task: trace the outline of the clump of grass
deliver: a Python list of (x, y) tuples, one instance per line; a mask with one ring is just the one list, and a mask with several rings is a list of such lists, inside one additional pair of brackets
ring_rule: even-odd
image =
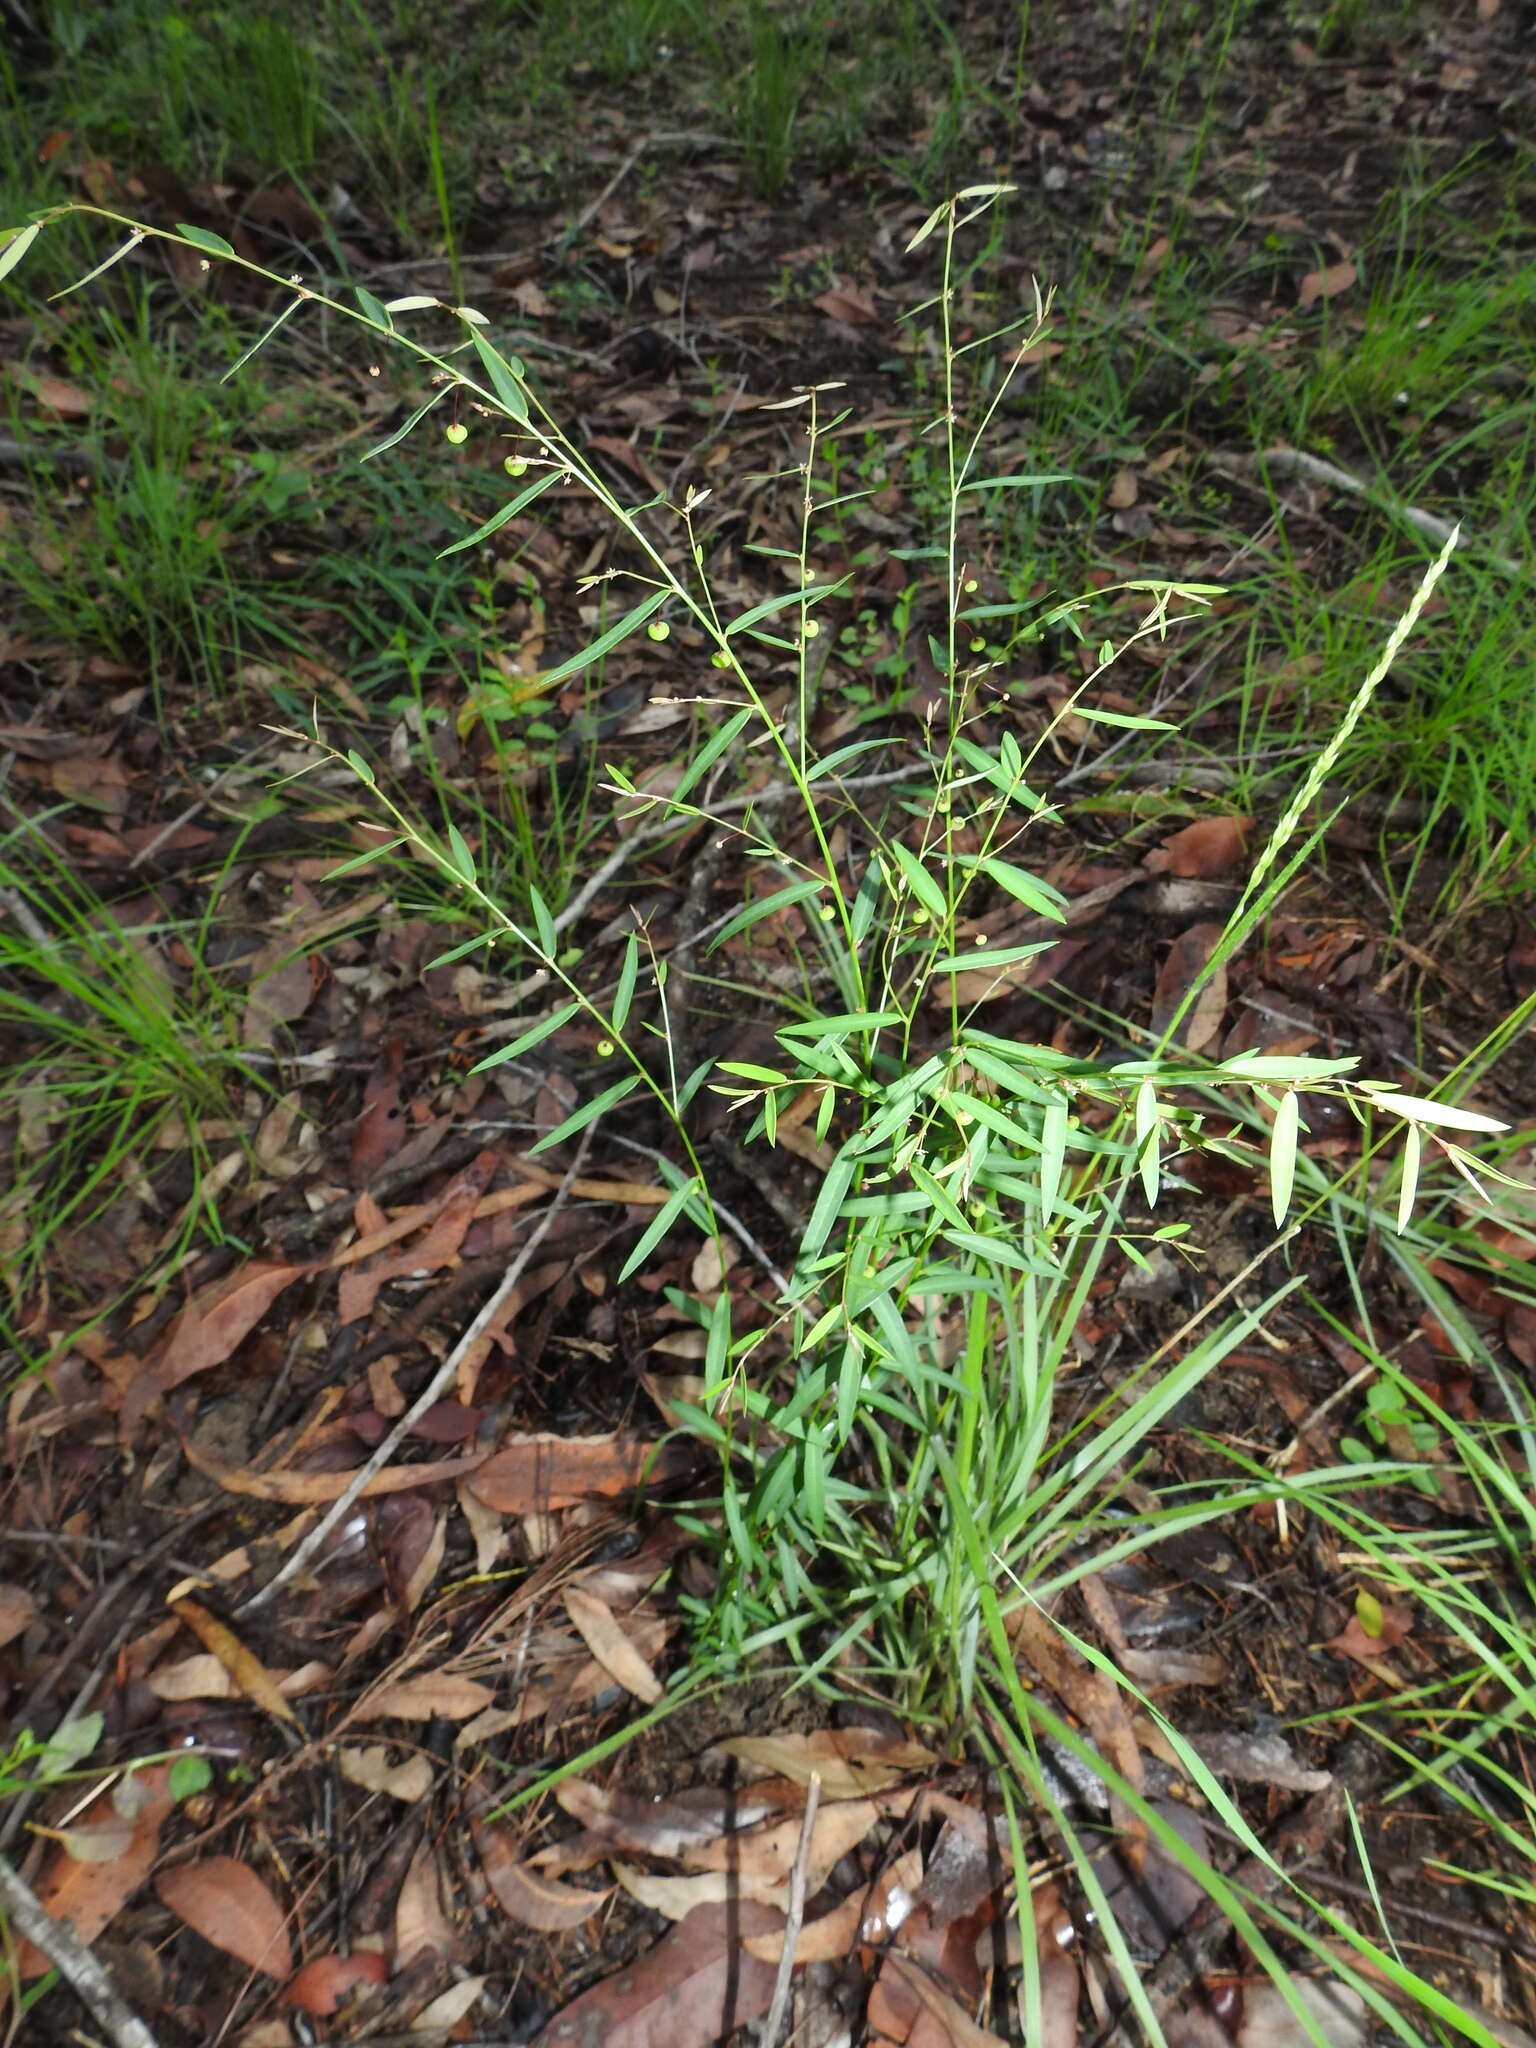
[(39, 377), (62, 375), (74, 391), (91, 394), (85, 418), (51, 422), (29, 406), (27, 371), (6, 386), (10, 429), (25, 449), (35, 451), (33, 501), (14, 521), (0, 579), (17, 614), (34, 632), (141, 666), (157, 689), (176, 674), (202, 704), (236, 701), (243, 657), (284, 634), (281, 597), (251, 581), (245, 550), (289, 502), (282, 462), (257, 449), (254, 461), (238, 445), (253, 433), (267, 395), (253, 379), (218, 388), (187, 359), (175, 329), (155, 321), (153, 291), (135, 288), (121, 313), (105, 315), (97, 329), (76, 320), (53, 330), (54, 348), (33, 357)]
[[(795, 395), (806, 457), (792, 469), (804, 516), (781, 594), (735, 613), (702, 577), (691, 496), (665, 542), (604, 484), (473, 310), (450, 307), (452, 344), (429, 348), (402, 325), (421, 302), (325, 304), (413, 356), (438, 382), (396, 443), (445, 395), (467, 419), (509, 422), (539, 447), (508, 503), (445, 553), (472, 550), (554, 485), (576, 482), (611, 521), (628, 549), (620, 614), (543, 683), (585, 674), (634, 635), (690, 630), (710, 652), (714, 722), (665, 796), (613, 774), (615, 790), (657, 836), (705, 827), (742, 845), (742, 906), (712, 939), (716, 947), (772, 917), (794, 920), (805, 974), (768, 1060), (699, 1059), (667, 981), (682, 970), (632, 931), (600, 996), (563, 940), (582, 898), (557, 908), (530, 879), (524, 905), (509, 907), (470, 817), (415, 818), (360, 752), (345, 757), (393, 833), (376, 857), (416, 860), (483, 928), (444, 962), (506, 944), (555, 997), (482, 1066), (517, 1058), (581, 1018), (613, 1076), (534, 1148), (555, 1147), (630, 1103), (645, 1103), (671, 1134), (659, 1164), (670, 1194), (627, 1258), (624, 1279), (678, 1226), (724, 1236), (687, 1110), (704, 1087), (731, 1098), (751, 1144), (774, 1145), (785, 1119), (804, 1113), (829, 1154), (789, 1272), (772, 1271), (769, 1321), (739, 1325), (731, 1293), (671, 1299), (703, 1335), (700, 1390), (680, 1414), (719, 1454), (719, 1489), (692, 1518), (718, 1569), (715, 1596), (695, 1601), (696, 1676), (787, 1653), (807, 1683), (873, 1690), (970, 1733), (1063, 1831), (1133, 2005), (1147, 2001), (1086, 1847), (1039, 1768), (1044, 1740), (1084, 1753), (1160, 1842), (1168, 1825), (1018, 1680), (1015, 1643), (1086, 1570), (1146, 1548), (1160, 1533), (1262, 1505), (1369, 1533), (1360, 1488), (1401, 1482), (1399, 1463), (1250, 1474), (1157, 1497), (1130, 1531), (1107, 1515), (1132, 1460), (1187, 1394), (1306, 1279), (1282, 1268), (1293, 1199), (1332, 1199), (1301, 1146), (1302, 1091), (1334, 1094), (1402, 1137), (1392, 1224), (1406, 1231), (1426, 1158), (1469, 1166), (1445, 1135), (1498, 1131), (1492, 1119), (1349, 1078), (1350, 1062), (1263, 1054), (1204, 1064), (1163, 1050), (1105, 1064), (986, 1032), (978, 1000), (1051, 941), (989, 942), (976, 912), (1010, 902), (1048, 934), (1066, 915), (1033, 850), (1055, 816), (1032, 752), (985, 718), (995, 650), (1023, 630), (1082, 634), (1090, 654), (1060, 716), (1144, 735), (1170, 728), (1104, 701), (1127, 650), (1165, 638), (1211, 590), (1147, 580), (1115, 594), (1140, 612), (1111, 638), (1089, 633), (1079, 602), (982, 601), (966, 558), (973, 508), (1070, 483), (1053, 469), (988, 472), (981, 455), (1006, 393), (1006, 379), (968, 416), (953, 312), (957, 240), (1002, 194), (983, 185), (936, 210), (910, 246), (939, 235), (934, 358), (944, 506), (924, 555), (941, 581), (945, 614), (928, 652), (946, 687), (902, 765), (861, 787), (877, 737), (819, 756), (813, 738), (825, 608), (846, 584), (819, 571), (817, 525), (831, 510), (802, 487), (831, 419), (825, 387)], [(1229, 1309), (1235, 1282), (1085, 1413), (1063, 1409), (1077, 1318), (1110, 1247), (1134, 1260), (1182, 1233), (1155, 1215), (1183, 1155), (1214, 1144), (1200, 1101), (1212, 1093), (1248, 1118), (1254, 1141), (1222, 1138), (1268, 1175), (1276, 1233), (1243, 1280), (1273, 1256), (1278, 1270), (1260, 1301)], [(1317, 844), (1301, 821), (1359, 731), (1450, 559), (1450, 543), (1422, 573), (1263, 846), (1210, 970), (1249, 939)], [(1213, 1871), (1197, 1871), (1284, 1990), (1286, 1969), (1259, 1921), (1310, 1942), (1282, 1913), (1246, 1908)], [(1434, 1987), (1342, 1925), (1356, 1955), (1437, 2017), (1447, 2006)], [(738, 751), (752, 740), (774, 766), (769, 788), (730, 795)], [(1046, 319), (1038, 301), (1031, 317), (986, 338), (1016, 364)], [(788, 710), (769, 701), (754, 672), (759, 648), (790, 668)], [(1195, 1758), (1191, 1773), (1235, 1829), (1243, 1819)], [(1495, 1490), (1497, 1460), (1479, 1444), (1466, 1458)], [(1379, 1990), (1342, 1966), (1383, 2012)], [(1379, 1222), (1378, 1195), (1354, 1197)]]
[[(214, 1136), (238, 1124), (243, 1089), (260, 1083), (242, 1059), (239, 1042), (240, 998), (202, 967), (202, 935), (194, 925), (178, 930), (143, 913), (122, 917), (82, 881), (44, 818), (14, 822), (0, 837), (0, 1039), (10, 1080), (3, 1131), (3, 1192), (0, 1203), (8, 1297), (0, 1309), (6, 1319), (36, 1310), (36, 1290), (49, 1274), (76, 1269), (85, 1292), (79, 1301), (53, 1301), (50, 1313), (97, 1310), (93, 1281), (107, 1298), (145, 1278), (131, 1254), (122, 1272), (113, 1270), (108, 1213), (115, 1212), (149, 1268), (207, 1232), (219, 1241)], [(56, 1250), (70, 1241), (83, 1248), (80, 1259), (59, 1262)]]

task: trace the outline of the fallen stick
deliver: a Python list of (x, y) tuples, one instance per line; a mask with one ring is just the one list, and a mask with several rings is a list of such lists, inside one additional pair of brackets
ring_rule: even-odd
[(30, 1942), (59, 1974), (117, 2048), (159, 2048), (154, 2036), (121, 1998), (101, 1964), (69, 1924), (50, 1915), (27, 1884), (5, 1859), (0, 1858), (0, 1906), (10, 1927)]
[[(1301, 450), (1279, 447), (1257, 452), (1219, 450), (1220, 460), (1281, 475), (1299, 476), (1361, 499), (1400, 519), (1442, 547), (1457, 524), (1397, 498), (1392, 493), (1325, 460)], [(1490, 552), (1486, 558), (1505, 575), (1527, 577), (1529, 568), (1508, 556)]]

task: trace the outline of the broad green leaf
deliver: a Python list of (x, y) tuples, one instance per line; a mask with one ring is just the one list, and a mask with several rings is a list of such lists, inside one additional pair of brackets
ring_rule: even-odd
[(176, 233), (189, 243), (211, 255), (226, 258), (234, 257), (236, 253), (232, 244), (220, 235), (210, 230), (179, 222), (176, 227)]
[(376, 779), (373, 769), (365, 757), (355, 750), (349, 750), (346, 755), (347, 762), (354, 772), (364, 784), (372, 788)]
[(550, 469), (525, 488), (474, 531), (439, 552), (436, 558), (440, 560), (471, 548), (493, 535), (560, 479), (563, 472), (557, 469)]
[(528, 1156), (532, 1157), (557, 1145), (599, 1119), (640, 1086), (642, 1077), (633, 1074), (615, 1083), (589, 1102), (581, 1106), (559, 1125), (529, 1148)]
[(905, 876), (918, 902), (937, 920), (942, 922), (947, 919), (948, 907), (943, 891), (922, 863), (921, 859), (899, 840), (892, 840), (889, 851)]
[(212, 1767), (206, 1757), (196, 1754), (185, 1754), (176, 1758), (170, 1766), (167, 1776), (167, 1789), (173, 1801), (179, 1804), (205, 1791), (212, 1782)]
[(639, 944), (637, 934), (631, 932), (628, 937), (610, 1017), (611, 1026), (616, 1036), (621, 1034), (629, 1014), (637, 984), (639, 965)]
[(501, 355), (478, 328), (471, 326), (471, 340), (492, 385), (496, 396), (507, 413), (520, 424), (529, 420), (528, 402), (520, 381), (521, 365), (516, 367)]
[(1423, 1138), (1418, 1124), (1410, 1123), (1405, 1127), (1402, 1167), (1402, 1177), (1396, 1221), (1399, 1236), (1406, 1231), (1411, 1220), (1421, 1167)]
[(41, 222), (32, 222), (18, 229), (7, 231), (7, 238), (0, 250), (0, 280), (18, 265), (41, 231)]
[(540, 686), (547, 687), (593, 664), (626, 639), (650, 618), (666, 600), (668, 592), (663, 589), (652, 593), (580, 652), (550, 670), (540, 671)]
[(835, 583), (809, 586), (789, 591), (761, 602), (731, 621), (724, 629), (728, 639), (754, 626), (761, 620), (791, 606), (810, 606), (813, 602), (842, 590), (850, 579), (844, 578)]
[(1049, 1221), (1056, 1207), (1064, 1165), (1068, 1124), (1068, 1108), (1064, 1099), (1057, 1097), (1047, 1106), (1042, 1123), (1040, 1167), (1040, 1197), (1042, 1221)]
[(450, 823), (447, 829), (448, 852), (451, 862), (456, 872), (463, 881), (472, 886), (476, 883), (476, 872), (473, 854), (459, 828)]
[(390, 300), (385, 307), (385, 311), (390, 314), (409, 311), (423, 310), (440, 306), (442, 302), (432, 295), (416, 294), (409, 294)]
[(371, 292), (358, 284), (352, 287), (360, 308), (367, 321), (387, 334), (393, 332), (393, 324), (386, 308)]
[(734, 936), (771, 914), (822, 893), (828, 885), (818, 878), (808, 878), (783, 888), (747, 906), (733, 916), (711, 942), (708, 950), (712, 953)]
[(578, 1013), (580, 1006), (574, 1001), (563, 1006), (478, 1063), (470, 1071), (477, 1073), (498, 1065), (516, 1057), (538, 1045), (558, 1031)]
[(1292, 1088), (1282, 1095), (1275, 1114), (1269, 1151), (1269, 1162), (1273, 1218), (1278, 1229), (1284, 1226), (1293, 1194), (1299, 1130), (1299, 1098)]
[(792, 1086), (792, 1076), (748, 1062), (720, 1061), (716, 1063), (717, 1071), (736, 1077), (770, 1086)]
[(95, 1750), (103, 1734), (104, 1718), (100, 1710), (77, 1718), (65, 1720), (55, 1730), (43, 1748), (40, 1759), (40, 1775), (51, 1777), (68, 1772)]
[(618, 1278), (621, 1283), (641, 1267), (654, 1249), (671, 1229), (694, 1196), (702, 1190), (702, 1184), (695, 1176), (677, 1187), (649, 1223), (621, 1269)]
[(1149, 1207), (1155, 1206), (1160, 1186), (1160, 1137), (1157, 1099), (1153, 1082), (1149, 1079), (1141, 1082), (1135, 1096), (1134, 1123), (1140, 1174)]

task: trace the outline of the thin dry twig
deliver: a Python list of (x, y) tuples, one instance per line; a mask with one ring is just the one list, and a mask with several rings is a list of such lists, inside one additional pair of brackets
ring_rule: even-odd
[(414, 1402), (396, 1422), (339, 1497), (318, 1520), (271, 1579), (236, 1610), (243, 1617), (268, 1604), (277, 1592), (306, 1568), (361, 1495), (369, 1480), (390, 1462), (402, 1441), (424, 1414), (442, 1398), (457, 1376), (461, 1363), (490, 1328), (529, 1265), (533, 1255), (569, 1199), (584, 1164), (595, 1126), (589, 1124), (582, 1135), (576, 1158), (562, 1180), (550, 1204), (485, 1304)]
[[(1299, 476), (1362, 500), (1396, 517), (1439, 545), (1445, 545), (1457, 524), (1399, 499), (1395, 495), (1319, 457), (1293, 448), (1275, 448), (1253, 452), (1225, 450), (1219, 452), (1225, 462), (1278, 475)], [(1530, 573), (1528, 567), (1503, 554), (1490, 550), (1486, 559), (1505, 576), (1524, 577)]]
[(809, 1777), (801, 1832), (794, 1863), (791, 1871), (783, 1946), (779, 1959), (773, 1996), (761, 2036), (761, 2048), (777, 2048), (785, 2029), (797, 1949), (805, 1911), (808, 1867), (821, 1788), (820, 1774), (812, 1772)]
[(125, 2003), (94, 1954), (76, 1934), (72, 1926), (50, 1915), (27, 1884), (5, 1859), (0, 1858), (0, 1905), (10, 1926), (40, 1951), (82, 2002), (116, 2048), (158, 2048), (154, 2035)]

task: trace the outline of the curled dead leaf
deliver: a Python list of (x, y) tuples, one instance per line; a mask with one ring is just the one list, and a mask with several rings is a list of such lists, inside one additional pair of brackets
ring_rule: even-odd
[(519, 1859), (515, 1837), (509, 1829), (487, 1822), (474, 1822), (471, 1829), (484, 1873), (503, 1910), (519, 1924), (548, 1933), (566, 1932), (585, 1923), (612, 1895), (612, 1886), (599, 1891), (587, 1891), (542, 1875)]
[(588, 1500), (623, 1495), (643, 1485), (657, 1487), (684, 1476), (696, 1465), (696, 1454), (688, 1444), (672, 1439), (657, 1443), (606, 1436), (580, 1438), (540, 1434), (516, 1439), (477, 1464), (469, 1489), (483, 1504), (504, 1513), (525, 1514), (550, 1512)]

